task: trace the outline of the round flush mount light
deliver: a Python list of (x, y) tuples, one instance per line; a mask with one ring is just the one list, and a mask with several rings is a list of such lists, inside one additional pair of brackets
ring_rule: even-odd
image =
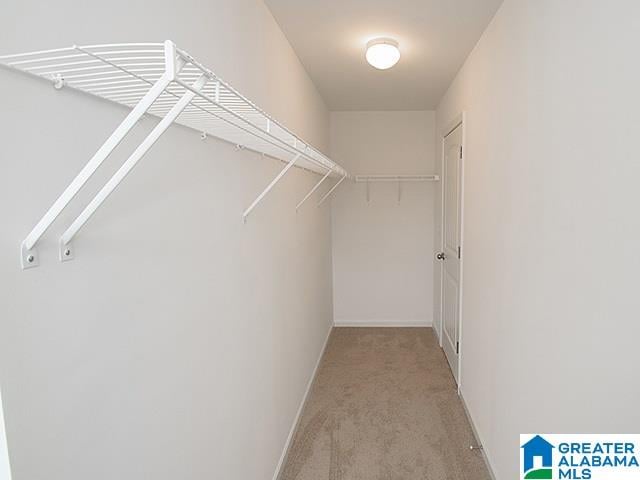
[(388, 69), (394, 66), (400, 59), (400, 54), (398, 42), (389, 38), (378, 38), (372, 40), (367, 43), (366, 55), (366, 59), (369, 64), (375, 68), (382, 70)]

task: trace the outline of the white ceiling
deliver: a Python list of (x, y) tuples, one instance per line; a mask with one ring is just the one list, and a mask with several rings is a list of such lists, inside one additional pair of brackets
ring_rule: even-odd
[[(331, 110), (421, 110), (434, 108), (500, 5), (503, 0), (264, 0), (277, 21)], [(381, 36), (394, 38), (399, 42), (402, 56), (399, 63), (390, 70), (379, 71), (367, 64), (364, 57), (366, 41)]]

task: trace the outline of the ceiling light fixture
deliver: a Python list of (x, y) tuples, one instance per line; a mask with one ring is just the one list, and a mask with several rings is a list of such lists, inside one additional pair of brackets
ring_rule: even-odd
[(389, 38), (378, 38), (367, 42), (366, 59), (369, 64), (375, 68), (382, 70), (388, 69), (394, 66), (400, 59), (400, 54), (398, 42)]

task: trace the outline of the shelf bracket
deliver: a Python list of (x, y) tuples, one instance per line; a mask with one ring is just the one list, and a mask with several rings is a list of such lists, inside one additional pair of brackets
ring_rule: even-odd
[(342, 178), (338, 181), (336, 183), (320, 200), (317, 205), (320, 206), (336, 189), (345, 179), (347, 175), (345, 173)]
[[(61, 261), (71, 260), (73, 256), (73, 249), (70, 243), (78, 232), (139, 161), (148, 151), (195, 97), (195, 92), (187, 90), (160, 121), (156, 126), (115, 173), (61, 236), (59, 244)], [(192, 85), (193, 90), (200, 90), (208, 80), (207, 76), (203, 74)]]
[(299, 209), (305, 202), (319, 187), (329, 176), (332, 173), (333, 169), (329, 169), (326, 174), (322, 177), (320, 181), (315, 184), (315, 185), (307, 194), (296, 206), (296, 213)]
[(284, 176), (295, 164), (300, 157), (302, 153), (297, 153), (292, 160), (291, 159), (284, 168), (251, 204), (242, 214), (243, 222), (246, 223), (247, 217), (251, 212), (262, 200), (268, 193)]
[(23, 269), (32, 268), (39, 264), (36, 244), (54, 221), (105, 160), (121, 142), (169, 85), (175, 76), (176, 53), (175, 46), (172, 42), (168, 41), (164, 44), (166, 69), (163, 75), (158, 79), (135, 107), (129, 113), (121, 123), (72, 181), (26, 237), (21, 245), (21, 264)]

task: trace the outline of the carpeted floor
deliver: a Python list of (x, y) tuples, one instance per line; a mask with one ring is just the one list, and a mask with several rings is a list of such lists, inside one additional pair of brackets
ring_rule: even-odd
[(284, 480), (490, 480), (480, 453), (470, 451), (468, 446), (475, 443), (446, 360), (431, 328), (334, 328), (279, 479)]

